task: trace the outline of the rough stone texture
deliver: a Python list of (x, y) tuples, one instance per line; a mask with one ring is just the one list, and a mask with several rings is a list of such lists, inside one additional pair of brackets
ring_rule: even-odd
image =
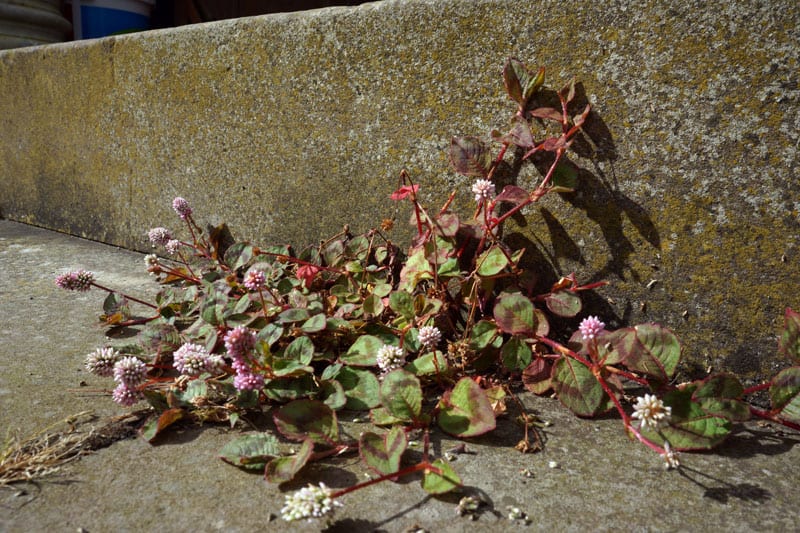
[[(775, 372), (775, 331), (785, 306), (800, 307), (797, 166), (800, 123), (798, 77), (800, 9), (795, 1), (651, 2), (633, 9), (623, 0), (566, 5), (540, 1), (426, 1), (382, 1), (360, 6), (235, 20), (128, 36), (0, 53), (0, 211), (3, 216), (135, 249), (146, 249), (145, 231), (154, 225), (177, 224), (168, 206), (175, 194), (190, 198), (202, 221), (229, 223), (236, 236), (266, 242), (312, 243), (348, 224), (361, 231), (396, 213), (388, 198), (404, 166), (422, 186), (422, 198), (438, 205), (454, 187), (463, 213), (470, 210), (469, 180), (450, 171), (445, 152), (452, 134), (482, 134), (503, 126), (513, 110), (502, 89), (499, 70), (508, 55), (549, 67), (549, 86), (557, 88), (573, 75), (581, 82), (581, 96), (596, 106), (574, 161), (582, 167), (579, 193), (546, 198), (508, 229), (515, 243), (526, 246), (544, 285), (574, 269), (582, 280), (608, 279), (614, 285), (592, 300), (593, 309), (614, 325), (654, 320), (673, 328), (685, 341), (688, 359), (696, 366), (732, 370), (754, 378)], [(502, 179), (529, 186), (537, 173), (526, 167), (517, 174), (511, 153)], [(394, 238), (409, 237), (399, 228)]]
[[(521, 454), (512, 448), (522, 436), (520, 427), (507, 418), (500, 419), (496, 431), (466, 443), (468, 454), (455, 455), (453, 466), (465, 482), (464, 492), (436, 498), (426, 496), (417, 479), (376, 485), (343, 497), (344, 506), (329, 531), (400, 533), (414, 527), (436, 532), (483, 531), (794, 531), (800, 519), (797, 501), (797, 480), (800, 475), (800, 435), (753, 423), (740, 428), (714, 453), (682, 454), (683, 469), (665, 472), (657, 455), (626, 437), (618, 418), (611, 416), (596, 420), (578, 420), (555, 400), (525, 394), (521, 401), (553, 424), (544, 431), (546, 450), (539, 454)], [(365, 478), (367, 471), (354, 455), (307, 466), (298, 480), (280, 489), (265, 483), (259, 475), (243, 472), (216, 459), (222, 446), (246, 430), (208, 426), (171, 432), (155, 447), (139, 439), (120, 441), (63, 468), (62, 475), (42, 483), (0, 488), (0, 530), (10, 533), (37, 531), (263, 531), (320, 531), (321, 523), (288, 524), (277, 518), (286, 491), (321, 481), (340, 489)], [(88, 375), (83, 368), (84, 355), (103, 343), (103, 329), (88, 327), (101, 308), (103, 294), (95, 289), (83, 294), (65, 292), (53, 286), (53, 276), (81, 265), (94, 270), (109, 285), (144, 296), (142, 289), (155, 286), (144, 272), (142, 255), (5, 220), (0, 225), (0, 308), (0, 431), (19, 429), (23, 437), (87, 408), (102, 416), (127, 412), (99, 391), (109, 386), (109, 380)], [(476, 522), (455, 515), (455, 506), (463, 494), (480, 495), (488, 505)], [(434, 430), (432, 440), (436, 455), (452, 448), (458, 443)], [(507, 520), (508, 506), (518, 507), (532, 518), (529, 526)], [(342, 430), (353, 437), (372, 427), (345, 422)], [(340, 420), (351, 421), (354, 413), (340, 413)], [(259, 423), (258, 430), (275, 430), (270, 425)]]

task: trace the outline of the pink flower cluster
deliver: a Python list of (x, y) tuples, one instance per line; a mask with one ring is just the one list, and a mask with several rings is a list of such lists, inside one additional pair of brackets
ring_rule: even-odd
[(211, 354), (203, 347), (199, 345), (190, 343), (185, 343), (173, 353), (173, 363), (176, 370), (185, 376), (195, 377), (205, 372), (212, 373), (216, 373), (220, 371), (225, 364), (221, 356), (215, 354)]
[(264, 386), (264, 377), (260, 374), (254, 373), (250, 363), (250, 356), (255, 345), (256, 341), (256, 334), (244, 326), (238, 326), (227, 333), (224, 339), (227, 352), (232, 360), (231, 365), (237, 373), (234, 379), (234, 386), (239, 390), (258, 390)]
[(69, 272), (58, 276), (55, 281), (57, 286), (66, 290), (74, 290), (82, 292), (88, 291), (94, 281), (94, 273), (87, 271), (81, 269), (76, 271)]

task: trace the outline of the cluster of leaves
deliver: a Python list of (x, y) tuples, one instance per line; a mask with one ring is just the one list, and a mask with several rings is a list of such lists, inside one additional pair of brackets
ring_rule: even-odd
[[(405, 254), (377, 228), (357, 237), (345, 231), (319, 244), (297, 251), (287, 246), (258, 247), (248, 242), (233, 243), (223, 226), (210, 231), (207, 240), (191, 216), (183, 216), (192, 235), (175, 260), (159, 259), (149, 267), (163, 286), (154, 301), (155, 316), (132, 319), (128, 298), (113, 291), (106, 300), (104, 320), (111, 326), (142, 324), (137, 344), (117, 348), (145, 360), (151, 368), (142, 389), (157, 414), (143, 432), (150, 441), (179, 419), (237, 422), (250, 411), (271, 406), (276, 433), (301, 445), (293, 454), (282, 454), (278, 434), (266, 432), (243, 436), (224, 447), (222, 459), (243, 468), (264, 470), (266, 478), (279, 483), (290, 479), (309, 461), (357, 448), (365, 465), (384, 478), (422, 470), (424, 489), (434, 494), (450, 490), (461, 482), (446, 461), (427, 459), (405, 471), (401, 465), (411, 431), (427, 432), (434, 425), (449, 435), (465, 439), (493, 431), (516, 382), (537, 394), (553, 393), (579, 417), (593, 417), (616, 407), (628, 431), (656, 451), (699, 449), (715, 447), (731, 432), (732, 425), (754, 414), (792, 425), (800, 425), (800, 366), (781, 371), (768, 385), (774, 408), (767, 412), (758, 411), (743, 400), (758, 388), (745, 389), (733, 375), (721, 374), (678, 386), (671, 385), (682, 351), (675, 334), (654, 323), (601, 332), (586, 340), (579, 330), (564, 344), (550, 337), (552, 323), (582, 314), (581, 293), (603, 284), (582, 285), (572, 276), (564, 277), (543, 293), (535, 291), (532, 275), (520, 266), (524, 251), (512, 249), (500, 239), (502, 222), (548, 193), (570, 191), (576, 186), (576, 169), (563, 158), (591, 111), (589, 104), (573, 116), (574, 81), (556, 93), (558, 108), (544, 106), (544, 68), (534, 71), (512, 58), (502, 70), (506, 91), (517, 107), (507, 133), (492, 132), (489, 138), (455, 137), (449, 151), (454, 170), (489, 185), (508, 148), (545, 162), (547, 170), (532, 190), (509, 184), (498, 194), (477, 196), (477, 214), (467, 221), (450, 208), (453, 196), (436, 212), (429, 212), (417, 199), (418, 187), (405, 172), (393, 200), (411, 202), (417, 234)], [(179, 376), (172, 365), (172, 354), (184, 343), (200, 344), (209, 352), (225, 355), (224, 336), (239, 325), (258, 335), (252, 355), (253, 371), (264, 377), (264, 387), (257, 390), (236, 390), (230, 366), (218, 375)], [(660, 394), (672, 413), (664, 427), (637, 429), (631, 421), (627, 404), (631, 388)], [(367, 411), (376, 428), (352, 442), (340, 432), (338, 417), (343, 410)], [(800, 319), (788, 310), (780, 350), (800, 362)], [(401, 368), (381, 369), (377, 356), (386, 345), (403, 351)], [(420, 342), (420, 328), (435, 327), (442, 337), (436, 346)], [(255, 291), (244, 282), (255, 270), (264, 273), (265, 283)], [(528, 441), (528, 416), (523, 413), (525, 437), (517, 448), (525, 451), (538, 449)]]

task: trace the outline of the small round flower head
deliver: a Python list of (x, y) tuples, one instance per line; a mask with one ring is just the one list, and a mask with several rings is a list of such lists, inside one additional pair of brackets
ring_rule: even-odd
[(665, 441), (664, 446), (665, 453), (661, 455), (665, 462), (665, 469), (669, 470), (670, 469), (677, 468), (680, 466), (680, 462), (678, 458), (678, 454), (671, 447), (668, 441)]
[(244, 358), (254, 348), (256, 341), (256, 334), (248, 328), (244, 326), (237, 326), (226, 334), (224, 338), (224, 342), (228, 355), (232, 358)]
[(166, 228), (161, 227), (157, 227), (152, 229), (148, 231), (148, 237), (154, 247), (157, 246), (163, 246), (167, 244), (167, 242), (173, 238), (171, 232)]
[(217, 361), (220, 356), (213, 357), (202, 346), (195, 344), (185, 343), (173, 353), (173, 359), (174, 367), (183, 375), (194, 377), (199, 375), (204, 372), (214, 372), (221, 361)]
[(263, 290), (266, 286), (266, 276), (263, 270), (251, 270), (244, 276), (244, 284), (247, 289), (251, 291)]
[(418, 339), (421, 345), (430, 349), (434, 348), (438, 345), (442, 337), (441, 332), (436, 326), (425, 326), (419, 329)]
[(333, 491), (322, 482), (318, 486), (310, 485), (286, 496), (284, 506), (281, 510), (281, 514), (284, 520), (289, 521), (318, 518), (334, 513), (335, 508), (341, 506), (341, 503), (332, 498)]
[(144, 260), (148, 271), (150, 275), (154, 276), (161, 272), (161, 268), (160, 266), (158, 257), (154, 254), (150, 254), (145, 256)]
[(385, 373), (398, 368), (402, 367), (405, 361), (403, 350), (401, 348), (389, 345), (383, 345), (378, 351), (376, 357), (376, 361), (381, 371)]
[(654, 395), (645, 394), (645, 397), (637, 397), (637, 402), (634, 406), (634, 410), (632, 417), (640, 420), (640, 427), (644, 428), (645, 426), (654, 429), (665, 423), (669, 420), (671, 413), (671, 407), (664, 405), (663, 401)]
[(180, 248), (182, 244), (180, 240), (174, 239), (170, 239), (165, 245), (165, 249), (169, 254), (173, 255), (177, 253)]
[(145, 363), (135, 357), (127, 356), (116, 362), (113, 372), (114, 379), (117, 383), (125, 385), (129, 388), (134, 388), (139, 385), (144, 381), (147, 369)]
[(181, 197), (175, 197), (172, 203), (172, 207), (181, 219), (185, 219), (192, 214), (192, 209), (188, 201)]
[(259, 374), (255, 374), (248, 371), (238, 373), (234, 378), (233, 384), (237, 390), (260, 390), (264, 385), (264, 377)]
[(82, 292), (88, 291), (94, 279), (94, 273), (87, 271), (81, 269), (79, 270), (60, 275), (56, 278), (55, 282), (58, 287), (68, 290), (74, 290)]
[(579, 330), (582, 336), (585, 341), (596, 339), (597, 335), (604, 330), (605, 324), (599, 320), (599, 318), (595, 316), (589, 316), (580, 323)]
[(119, 361), (120, 353), (113, 348), (99, 348), (93, 352), (87, 355), (85, 362), (85, 368), (90, 372), (99, 376), (109, 377), (113, 375), (115, 362)]
[(117, 403), (129, 407), (144, 399), (144, 394), (140, 391), (134, 388), (129, 387), (123, 383), (120, 383), (114, 390), (112, 393), (112, 399)]
[(480, 202), (483, 200), (491, 200), (495, 195), (495, 185), (491, 181), (484, 179), (477, 179), (472, 187), (472, 192), (474, 193), (476, 202)]

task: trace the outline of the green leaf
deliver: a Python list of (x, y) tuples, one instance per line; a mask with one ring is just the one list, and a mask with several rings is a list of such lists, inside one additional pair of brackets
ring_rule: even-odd
[(669, 330), (657, 324), (643, 324), (617, 331), (617, 336), (613, 337), (614, 350), (618, 352), (623, 364), (631, 370), (645, 374), (659, 382), (667, 382), (673, 375), (680, 359), (681, 347), (677, 337)]
[(551, 184), (552, 184), (552, 192), (572, 192), (577, 188), (578, 182), (578, 173), (574, 166), (568, 163), (560, 162), (553, 172)]
[(795, 312), (791, 309), (787, 308), (785, 312), (784, 326), (779, 339), (779, 349), (780, 353), (793, 359), (797, 362), (800, 362), (800, 313)]
[(397, 369), (385, 375), (380, 388), (380, 395), (383, 406), (395, 417), (406, 422), (411, 422), (417, 420), (421, 412), (422, 400), (422, 392), (419, 380), (412, 374), (402, 369)]
[(438, 267), (437, 273), (440, 278), (452, 277), (459, 276), (461, 273), (457, 258), (449, 258)]
[(568, 290), (561, 290), (548, 294), (545, 298), (545, 302), (549, 310), (554, 314), (561, 317), (574, 317), (581, 311), (582, 305), (580, 297), (575, 292)]
[(417, 376), (433, 375), (438, 373), (445, 374), (448, 372), (448, 366), (446, 358), (442, 352), (437, 351), (435, 352), (429, 352), (418, 357), (406, 365), (404, 369)]
[(504, 268), (509, 264), (507, 256), (499, 246), (493, 246), (478, 257), (477, 262), (478, 265), (477, 274), (483, 277), (490, 277), (495, 276), (503, 271)]
[(337, 376), (337, 381), (339, 381), (344, 389), (347, 398), (346, 409), (361, 410), (365, 410), (370, 409), (380, 404), (380, 384), (376, 376), (369, 370), (356, 369), (348, 366), (342, 368)]
[(263, 470), (269, 460), (280, 455), (279, 443), (276, 437), (269, 433), (258, 433), (256, 434), (245, 435), (227, 443), (220, 451), (220, 459), (232, 465), (250, 470)]
[(316, 333), (325, 330), (327, 326), (327, 321), (326, 317), (324, 313), (320, 313), (312, 316), (304, 322), (300, 329), (305, 333)]
[(314, 345), (310, 338), (303, 336), (297, 338), (288, 345), (284, 351), (283, 358), (298, 362), (303, 365), (307, 365), (310, 364), (313, 358), (314, 350)]
[(456, 172), (469, 177), (476, 177), (487, 178), (492, 162), (492, 156), (489, 144), (480, 138), (473, 136), (466, 136), (462, 137), (453, 137), (451, 141), (449, 152), (451, 164)]
[(494, 317), (498, 328), (504, 332), (514, 335), (534, 336), (536, 331), (536, 319), (534, 306), (528, 297), (520, 293), (509, 293), (502, 296), (494, 307)]
[(747, 403), (742, 400), (744, 390), (739, 380), (731, 374), (714, 374), (697, 383), (697, 387), (692, 396), (692, 400), (700, 405), (704, 412), (713, 415), (723, 417), (735, 422), (744, 422), (750, 418), (750, 411)]
[(306, 373), (299, 377), (280, 377), (268, 381), (263, 390), (267, 397), (272, 400), (278, 402), (286, 402), (309, 396), (315, 388), (312, 374)]
[(266, 480), (275, 483), (281, 483), (289, 481), (303, 468), (310, 458), (312, 454), (314, 446), (313, 442), (309, 438), (302, 443), (295, 455), (276, 458), (267, 463), (264, 476)]
[(551, 379), (552, 371), (552, 364), (543, 358), (537, 356), (523, 372), (522, 377), (522, 381), (526, 389), (536, 394), (543, 394), (552, 388), (552, 383)]
[(492, 407), (485, 393), (478, 384), (468, 377), (464, 377), (457, 383), (453, 389), (444, 395), (439, 404), (439, 413), (437, 419), (439, 426), (447, 433), (459, 437), (471, 437), (481, 435), (495, 429), (496, 423)]
[(409, 320), (413, 319), (415, 315), (413, 301), (413, 297), (409, 292), (401, 291), (396, 291), (390, 294), (389, 303), (390, 307), (393, 311)]
[(317, 443), (332, 445), (338, 442), (339, 436), (339, 430), (335, 412), (326, 404), (318, 400), (303, 399), (293, 401), (283, 406), (273, 414), (273, 419), (279, 431), (287, 438), (300, 441), (309, 439)]
[(460, 221), (457, 214), (449, 212), (445, 212), (436, 216), (435, 222), (436, 234), (446, 237), (455, 237), (460, 227)]
[(528, 102), (533, 94), (540, 89), (544, 82), (545, 76), (545, 70), (542, 66), (535, 75), (521, 62), (514, 58), (509, 58), (506, 63), (503, 70), (503, 79), (508, 95), (523, 108), (527, 107)]
[(142, 429), (142, 435), (148, 442), (152, 443), (158, 435), (160, 435), (166, 428), (185, 417), (187, 413), (183, 408), (175, 407), (162, 412), (158, 417), (149, 419)]
[(375, 408), (370, 411), (370, 417), (373, 424), (377, 426), (392, 426), (403, 423), (403, 421), (393, 416), (386, 408), (381, 406)]
[(609, 410), (613, 405), (610, 399), (603, 389), (601, 384), (592, 373), (591, 369), (582, 363), (570, 357), (562, 357), (554, 363), (551, 378), (552, 386), (560, 401), (578, 416), (591, 417)]
[(176, 398), (180, 401), (182, 405), (189, 405), (198, 399), (208, 397), (208, 385), (204, 380), (200, 379), (189, 381), (184, 391), (176, 390), (174, 393)]
[(384, 344), (383, 340), (377, 337), (370, 335), (362, 335), (353, 343), (346, 353), (341, 356), (340, 360), (347, 365), (354, 366), (376, 366), (376, 354)]
[(499, 347), (502, 342), (502, 338), (499, 334), (497, 326), (493, 323), (484, 319), (476, 323), (471, 332), (470, 347), (475, 350), (479, 351), (487, 347), (491, 343), (493, 347)]
[(400, 277), (400, 283), (398, 287), (398, 291), (403, 292), (413, 292), (419, 282), (426, 279), (433, 279), (433, 272), (430, 264), (425, 256), (424, 249), (421, 248), (410, 256), (401, 270)]
[(769, 392), (772, 403), (773, 410), (778, 411), (778, 416), (785, 420), (796, 423), (800, 423), (800, 366), (794, 366), (786, 369), (777, 374), (772, 380)]
[(280, 324), (288, 324), (307, 320), (310, 316), (309, 310), (305, 308), (289, 308), (277, 315), (276, 322)]
[(359, 453), (363, 462), (370, 468), (380, 475), (386, 475), (399, 471), (401, 458), (407, 447), (407, 437), (402, 427), (396, 426), (383, 436), (370, 432), (364, 432), (359, 439)]
[(641, 433), (654, 442), (663, 443), (665, 437), (669, 441), (671, 446), (678, 450), (690, 450), (709, 449), (723, 442), (730, 433), (732, 428), (732, 422), (728, 419), (710, 414), (704, 411), (699, 403), (692, 401), (692, 396), (696, 389), (694, 384), (681, 389), (672, 391), (666, 394), (663, 398), (664, 403), (671, 408), (671, 415), (669, 425), (659, 428), (657, 432), (647, 428), (642, 429)]
[(347, 399), (342, 385), (337, 380), (326, 380), (320, 382), (319, 395), (320, 399), (333, 410), (337, 410), (342, 408), (345, 406)]
[(253, 246), (246, 242), (238, 242), (229, 247), (224, 254), (224, 261), (232, 270), (236, 270), (246, 265), (253, 258), (254, 254)]
[(363, 308), (364, 312), (376, 317), (382, 313), (384, 309), (384, 305), (381, 297), (380, 297), (375, 294), (370, 294), (364, 299)]
[(456, 473), (449, 464), (441, 459), (437, 459), (431, 465), (438, 469), (440, 473), (435, 472), (431, 470), (426, 471), (423, 477), (422, 484), (423, 490), (430, 494), (441, 494), (446, 493), (462, 485), (462, 480)]
[(530, 346), (519, 336), (512, 336), (503, 346), (501, 350), (501, 356), (503, 364), (509, 371), (522, 371), (530, 364), (532, 356), (532, 351)]

